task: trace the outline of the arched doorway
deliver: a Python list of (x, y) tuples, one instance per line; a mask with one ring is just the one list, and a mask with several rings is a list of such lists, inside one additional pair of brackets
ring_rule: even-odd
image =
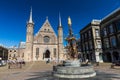
[(118, 52), (114, 52), (112, 53), (113, 57), (114, 61), (120, 60), (119, 59), (119, 53)]
[(50, 51), (48, 50), (46, 50), (44, 54), (44, 58), (50, 58)]
[(112, 62), (112, 59), (111, 54), (112, 53), (108, 52), (104, 54), (104, 56), (103, 60), (106, 62)]

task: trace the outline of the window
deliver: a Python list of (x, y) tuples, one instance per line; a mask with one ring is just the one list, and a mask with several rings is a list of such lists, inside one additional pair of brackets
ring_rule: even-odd
[(12, 52), (12, 50), (9, 51)]
[(97, 41), (97, 48), (101, 48), (101, 41)]
[(39, 48), (36, 48), (36, 56), (40, 55), (39, 54)]
[(89, 42), (90, 49), (92, 49), (93, 48), (92, 43), (93, 42)]
[(54, 54), (54, 57), (56, 57), (56, 48), (53, 49), (54, 53), (53, 51)]
[(50, 41), (50, 38), (47, 36), (44, 37), (44, 42), (47, 43)]
[(84, 35), (82, 35), (82, 40), (84, 40)]
[(83, 35), (81, 33), (81, 40), (83, 40)]
[(111, 45), (112, 47), (116, 47), (116, 38), (114, 37), (112, 38), (111, 39)]
[(96, 38), (97, 37), (101, 36), (99, 34), (99, 30), (97, 29), (95, 29)]
[(24, 57), (24, 53), (23, 52), (22, 57)]
[(107, 35), (107, 31), (105, 27), (103, 30), (104, 37), (105, 36)]
[(43, 30), (46, 31), (46, 29)]
[(120, 35), (118, 38), (118, 39), (120, 43)]
[(48, 28), (48, 33), (50, 31)]
[(88, 43), (86, 43), (85, 46), (86, 50), (88, 50)]
[(118, 36), (118, 40), (119, 46), (120, 48), (120, 36)]
[(117, 30), (119, 30), (120, 32), (120, 22), (119, 20), (116, 24), (117, 28)]
[(16, 52), (16, 50), (13, 51)]
[(11, 54), (9, 54), (9, 57), (11, 57)]
[(87, 33), (85, 33), (85, 40), (87, 37)]
[(111, 33), (115, 32), (114, 31), (112, 23), (109, 27), (110, 34)]
[(91, 31), (87, 32), (89, 33), (88, 36), (89, 34), (89, 38), (91, 38)]
[(16, 56), (14, 53), (13, 57), (15, 58)]
[(109, 48), (109, 41), (110, 40), (106, 39), (104, 41), (104, 46), (105, 48)]
[(83, 43), (83, 52), (85, 49), (85, 47)]
[(99, 53), (99, 59), (102, 60), (103, 60), (102, 55), (102, 53)]

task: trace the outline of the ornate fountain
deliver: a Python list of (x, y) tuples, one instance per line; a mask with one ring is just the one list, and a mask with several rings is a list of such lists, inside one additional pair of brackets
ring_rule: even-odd
[(96, 73), (93, 68), (94, 67), (88, 64), (89, 65), (82, 65), (78, 59), (78, 53), (76, 39), (74, 35), (73, 34), (71, 26), (72, 24), (70, 17), (68, 17), (69, 34), (66, 39), (67, 43), (68, 43), (67, 46), (68, 51), (67, 54), (68, 52), (67, 56), (67, 60), (66, 60), (61, 64), (63, 65), (58, 65), (53, 67), (53, 75), (54, 77), (63, 78), (71, 78), (69, 79), (74, 78), (85, 78), (92, 77), (96, 75)]

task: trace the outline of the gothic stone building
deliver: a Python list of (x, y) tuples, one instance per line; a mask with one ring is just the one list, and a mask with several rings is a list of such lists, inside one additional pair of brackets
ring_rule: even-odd
[(59, 15), (59, 20), (58, 33), (58, 37), (55, 33), (55, 32), (52, 27), (47, 17), (44, 23), (37, 33), (34, 36), (34, 23), (32, 19), (32, 9), (31, 9), (29, 21), (28, 20), (27, 25), (26, 40), (25, 47), (24, 49), (20, 48), (19, 49), (19, 53), (20, 51), (19, 57), (21, 57), (26, 61), (33, 61), (48, 60), (48, 59), (53, 60), (63, 59), (63, 29), (61, 23), (61, 18)]

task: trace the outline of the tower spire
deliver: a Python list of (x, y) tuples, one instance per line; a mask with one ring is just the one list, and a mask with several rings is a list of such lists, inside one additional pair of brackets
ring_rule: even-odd
[(33, 23), (32, 16), (32, 6), (31, 9), (30, 14), (29, 23)]
[(61, 21), (61, 16), (59, 12), (59, 27), (61, 27), (62, 26)]

